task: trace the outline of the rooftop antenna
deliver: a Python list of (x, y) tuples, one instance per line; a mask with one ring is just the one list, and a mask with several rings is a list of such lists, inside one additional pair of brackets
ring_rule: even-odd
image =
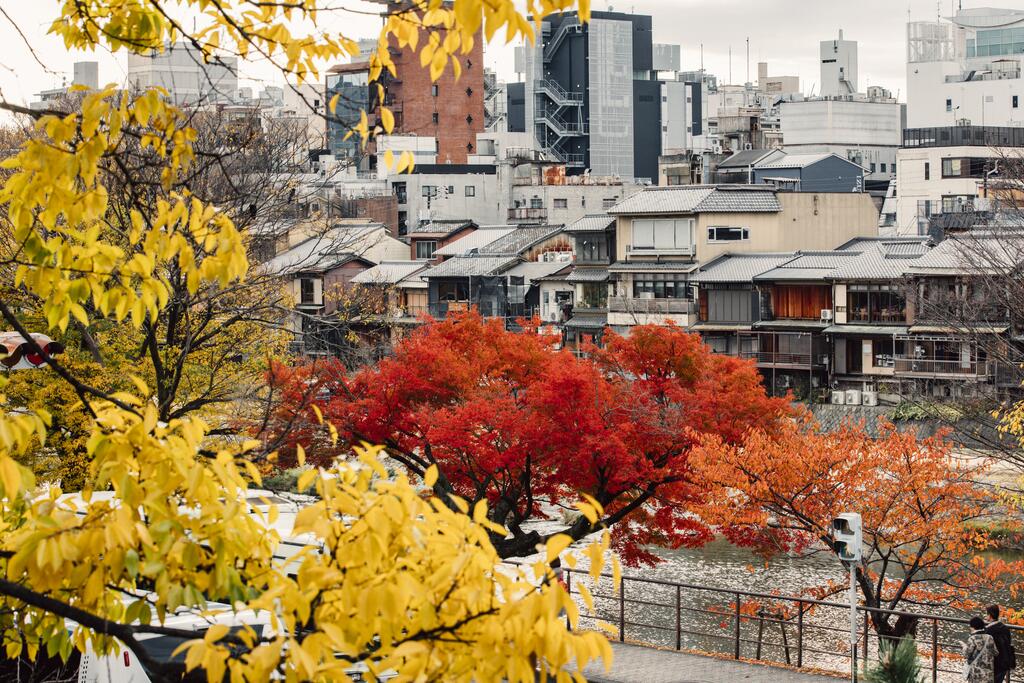
[(703, 82), (704, 72), (703, 46), (703, 43), (700, 43), (700, 67), (701, 79)]
[(749, 35), (746, 39), (746, 83), (750, 83), (750, 63), (749, 40)]
[(731, 44), (728, 49), (729, 67), (729, 84), (731, 85), (733, 84), (732, 71), (731, 47)]

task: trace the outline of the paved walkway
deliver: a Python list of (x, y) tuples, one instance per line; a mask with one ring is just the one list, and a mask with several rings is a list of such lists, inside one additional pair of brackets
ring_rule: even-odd
[(834, 683), (843, 679), (834, 677), (804, 673), (786, 669), (715, 658), (612, 642), (614, 657), (612, 669), (606, 673), (601, 663), (586, 667), (583, 672), (590, 683)]

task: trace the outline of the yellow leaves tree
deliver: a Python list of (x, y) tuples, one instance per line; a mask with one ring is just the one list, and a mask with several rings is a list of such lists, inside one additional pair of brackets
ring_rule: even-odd
[[(569, 539), (550, 538), (545, 559), (523, 569), (502, 566), (488, 535), (499, 532), (480, 505), (471, 513), (457, 497), (441, 504), (401, 476), (388, 478), (375, 449), (362, 449), (356, 461), (306, 475), (302, 485), (316, 484), (318, 499), (285, 525), (276, 505), (257, 506), (248, 487), (260, 484), (260, 445), (218, 427), (211, 401), (184, 398), (178, 387), (191, 376), (217, 381), (216, 360), (197, 351), (214, 328), (231, 323), (237, 347), (259, 336), (223, 304), (245, 296), (240, 286), (251, 273), (244, 230), (194, 183), (196, 132), (158, 90), (127, 94), (111, 86), (85, 95), (74, 112), (45, 112), (17, 154), (6, 160), (0, 199), (11, 247), (3, 253), (9, 288), (25, 298), (0, 300), (0, 316), (32, 345), (28, 324), (59, 334), (108, 326), (138, 350), (122, 364), (94, 373), (78, 358), (46, 360), (62, 386), (42, 408), (26, 377), (4, 378), (0, 407), (0, 630), (6, 657), (36, 659), (89, 651), (103, 655), (127, 646), (157, 680), (175, 680), (187, 669), (204, 669), (209, 680), (347, 680), (352, 666), (365, 666), (373, 676), (392, 669), (405, 680), (535, 680), (538, 671), (562, 681), (581, 676), (566, 672), (610, 651), (597, 633), (573, 633), (579, 612), (550, 569)], [(147, 51), (179, 38), (191, 40), (212, 60), (216, 50), (264, 57), (298, 80), (318, 79), (321, 62), (353, 52), (352, 41), (319, 25), (322, 3), (185, 0), (178, 5), (197, 14), (197, 30), (188, 34), (162, 3), (151, 0), (66, 0), (51, 28), (71, 48)], [(470, 48), (481, 25), (488, 36), (504, 25), (510, 38), (533, 30), (511, 1), (456, 0), (453, 6), (429, 0), (391, 14), (382, 32), (375, 68), (387, 68), (390, 36), (428, 47), (433, 74), (449, 65), (452, 53)], [(40, 486), (27, 463), (38, 450), (56, 445), (84, 459), (81, 495), (68, 497), (59, 485)], [(154, 659), (139, 640), (154, 633), (186, 639), (184, 665)], [(184, 613), (222, 622), (198, 634), (165, 625), (166, 617)], [(536, 18), (570, 3), (545, 0), (527, 8)], [(165, 369), (169, 362), (208, 367), (196, 375)], [(201, 314), (201, 324), (183, 331), (172, 320)], [(592, 554), (592, 570), (599, 573), (608, 537)], [(282, 552), (282, 537), (291, 537), (296, 554)], [(227, 612), (242, 627), (232, 631), (222, 620)], [(596, 520), (603, 511), (590, 505), (582, 509)], [(254, 629), (248, 617), (263, 618), (266, 628)], [(442, 26), (446, 39), (429, 38)], [(409, 25), (391, 21), (404, 14)], [(66, 435), (73, 416), (74, 438)]]

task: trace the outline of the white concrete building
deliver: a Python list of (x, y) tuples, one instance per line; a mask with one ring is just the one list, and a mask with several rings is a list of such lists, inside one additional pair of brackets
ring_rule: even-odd
[(999, 171), (999, 158), (1018, 156), (1024, 146), (1024, 128), (964, 126), (959, 127), (908, 129), (904, 132), (904, 144), (897, 153), (896, 204), (895, 233), (905, 235), (925, 235), (930, 216), (987, 208), (985, 185), (986, 179), (996, 177)]
[(1024, 9), (972, 8), (959, 10), (956, 15), (937, 21), (910, 22), (907, 26), (907, 127), (914, 128), (957, 125), (961, 122), (976, 126), (1024, 126), (1024, 81), (1021, 68), (1024, 61)]
[(187, 42), (179, 42), (165, 47), (163, 51), (146, 54), (129, 53), (127, 63), (127, 82), (130, 87), (144, 88), (158, 86), (165, 88), (170, 94), (173, 101), (179, 105), (195, 105), (232, 102), (236, 99), (238, 88), (238, 61), (236, 57), (221, 56), (216, 60), (206, 64), (200, 52)]
[(820, 96), (825, 97), (845, 96), (858, 93), (858, 68), (857, 41), (844, 40), (843, 31), (839, 30), (838, 39), (820, 41), (820, 61), (821, 83)]
[(875, 91), (876, 97), (861, 95), (844, 98), (818, 98), (783, 102), (780, 106), (781, 127), (784, 150), (788, 153), (834, 153), (857, 163), (865, 168), (865, 179), (883, 181), (891, 179), (896, 174), (896, 152), (900, 145), (905, 114), (904, 106), (900, 104), (885, 91)]

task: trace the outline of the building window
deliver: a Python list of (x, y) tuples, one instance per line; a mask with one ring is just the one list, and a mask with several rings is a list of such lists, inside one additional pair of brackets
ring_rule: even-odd
[(475, 186), (471, 185), (467, 185), (465, 188), (465, 197), (475, 197), (476, 193), (475, 192)]
[(962, 159), (942, 159), (942, 178), (957, 177), (962, 177)]
[(421, 195), (424, 197), (436, 197), (438, 193), (437, 186), (427, 185), (423, 185), (421, 188)]
[(881, 163), (880, 166), (880, 172), (882, 173), (886, 173), (887, 171), (887, 164), (885, 163)]
[(463, 302), (469, 300), (469, 282), (461, 281), (438, 281), (438, 300), (444, 302)]
[(417, 241), (415, 246), (416, 250), (416, 260), (427, 260), (432, 259), (437, 248), (437, 242), (432, 240), (425, 240), (423, 241)]
[(581, 284), (580, 291), (581, 289), (579, 307), (583, 308), (598, 309), (603, 309), (607, 307), (607, 303), (608, 289), (606, 283), (597, 283), (587, 282)]
[(707, 231), (709, 242), (739, 241), (749, 239), (749, 232), (748, 228), (732, 227), (709, 227)]
[(848, 318), (850, 322), (859, 323), (905, 323), (905, 297), (900, 285), (878, 284), (849, 284), (847, 291), (847, 302)]
[(924, 165), (924, 180), (929, 180), (930, 178), (930, 166), (929, 162), (925, 162)]
[(610, 198), (606, 198), (602, 199), (602, 209), (608, 209), (613, 207), (617, 201), (617, 198), (614, 197)]
[(970, 195), (944, 195), (941, 200), (942, 214), (973, 211), (974, 206), (974, 196)]
[(540, 209), (544, 208), (543, 202), (540, 197), (532, 197), (530, 200), (530, 209)]
[(406, 234), (408, 230), (408, 226), (407, 221), (408, 211), (398, 211), (398, 233), (400, 236)]
[(315, 304), (315, 283), (313, 279), (307, 278), (300, 279), (300, 303), (305, 304)]
[(946, 102), (946, 111), (948, 112), (952, 112), (952, 100), (948, 97), (945, 102)]
[(872, 162), (869, 167), (869, 172), (871, 173), (875, 173), (876, 171), (876, 163)]
[(433, 112), (432, 115), (432, 123), (434, 124), (438, 124), (439, 122), (439, 113), (437, 112)]
[(685, 274), (667, 273), (636, 273), (633, 277), (633, 298), (680, 299), (689, 299), (689, 287), (687, 283)]
[(553, 201), (553, 207), (556, 209), (568, 209), (568, 200), (565, 198), (555, 198)]
[(636, 250), (678, 250), (691, 251), (693, 243), (694, 219), (633, 219), (632, 224), (632, 248)]
[(589, 235), (577, 238), (577, 246), (578, 258), (581, 263), (586, 262), (607, 263), (609, 258), (608, 249), (608, 241), (606, 235)]
[(438, 97), (439, 93), (439, 86), (436, 84), (432, 84), (431, 89), (431, 93), (433, 97)]
[(408, 202), (407, 193), (407, 184), (404, 182), (395, 182), (393, 185), (393, 192), (396, 197), (399, 204), (405, 204)]
[(446, 196), (453, 196), (454, 194), (454, 185), (448, 185), (446, 186), (445, 187), (445, 192)]
[(1012, 108), (1018, 108), (1019, 106), (1019, 100), (1018, 95), (1013, 95), (1011, 99), (1012, 99)]

